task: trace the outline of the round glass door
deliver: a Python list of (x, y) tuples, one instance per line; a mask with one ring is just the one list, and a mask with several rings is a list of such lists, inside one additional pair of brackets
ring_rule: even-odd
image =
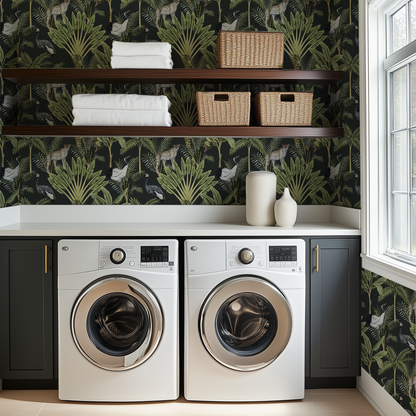
[(79, 297), (73, 309), (71, 319), (71, 327), (74, 340), (81, 353), (91, 362), (98, 367), (114, 371), (123, 371), (137, 366), (147, 360), (157, 348), (163, 331), (163, 318), (160, 306), (155, 296), (146, 286), (135, 280), (118, 276), (112, 276), (93, 283)]
[(251, 276), (241, 276), (226, 281), (213, 290), (203, 304), (200, 316), (200, 332), (201, 338), (208, 352), (220, 363), (226, 367), (240, 371), (253, 371), (267, 366), (279, 356), (286, 346), (290, 338), (292, 327), (292, 322), (290, 305), (280, 290), (269, 282), (263, 279)]

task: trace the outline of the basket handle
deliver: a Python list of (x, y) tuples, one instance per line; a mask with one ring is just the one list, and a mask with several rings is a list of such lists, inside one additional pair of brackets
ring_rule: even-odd
[(214, 94), (214, 101), (229, 101), (229, 95), (227, 94)]
[(295, 100), (295, 95), (293, 94), (281, 94), (280, 97), (281, 102), (294, 102)]

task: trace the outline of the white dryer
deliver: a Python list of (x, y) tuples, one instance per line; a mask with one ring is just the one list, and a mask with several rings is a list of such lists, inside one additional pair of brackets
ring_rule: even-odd
[(185, 328), (184, 395), (187, 400), (213, 401), (266, 401), (300, 399), (304, 398), (305, 316), (305, 241), (298, 239), (248, 240), (185, 240)]
[(89, 401), (112, 401), (116, 402), (172, 400), (177, 398), (179, 393), (178, 324), (178, 240), (61, 240), (58, 245), (58, 349), (59, 353), (58, 378), (59, 399), (64, 400)]

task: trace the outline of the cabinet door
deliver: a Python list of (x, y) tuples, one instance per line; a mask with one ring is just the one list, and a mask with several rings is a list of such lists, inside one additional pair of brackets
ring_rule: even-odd
[(360, 371), (360, 248), (358, 239), (311, 239), (311, 291), (310, 296), (311, 318), (310, 337), (311, 341), (310, 370), (311, 377), (347, 377), (359, 375)]
[(2, 336), (0, 336), (0, 379), (53, 379), (53, 319), (52, 298), (53, 294), (52, 283), (52, 270), (47, 269), (51, 256), (52, 241), (46, 240), (11, 240), (7, 241), (1, 240), (0, 245), (0, 314), (2, 322)]

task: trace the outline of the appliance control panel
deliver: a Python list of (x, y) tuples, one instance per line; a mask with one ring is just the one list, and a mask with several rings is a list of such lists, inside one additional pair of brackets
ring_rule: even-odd
[(297, 245), (289, 245), (285, 246), (277, 245), (279, 246), (269, 245), (269, 267), (272, 268), (295, 267), (297, 267)]
[(140, 267), (144, 268), (161, 267), (168, 267), (169, 265), (173, 266), (173, 262), (169, 260), (169, 246), (141, 246), (140, 261)]
[(178, 266), (177, 257), (177, 242), (165, 241), (143, 240), (139, 241), (135, 240), (127, 241), (101, 240), (99, 252), (99, 269), (120, 268), (139, 269), (145, 271), (156, 271), (171, 272), (176, 271)]
[(305, 241), (301, 239), (281, 238), (274, 239), (263, 239), (191, 240), (185, 240), (185, 261), (186, 273), (190, 275), (207, 274), (229, 270), (241, 272), (246, 272), (260, 270), (268, 270), (278, 273), (305, 274)]

